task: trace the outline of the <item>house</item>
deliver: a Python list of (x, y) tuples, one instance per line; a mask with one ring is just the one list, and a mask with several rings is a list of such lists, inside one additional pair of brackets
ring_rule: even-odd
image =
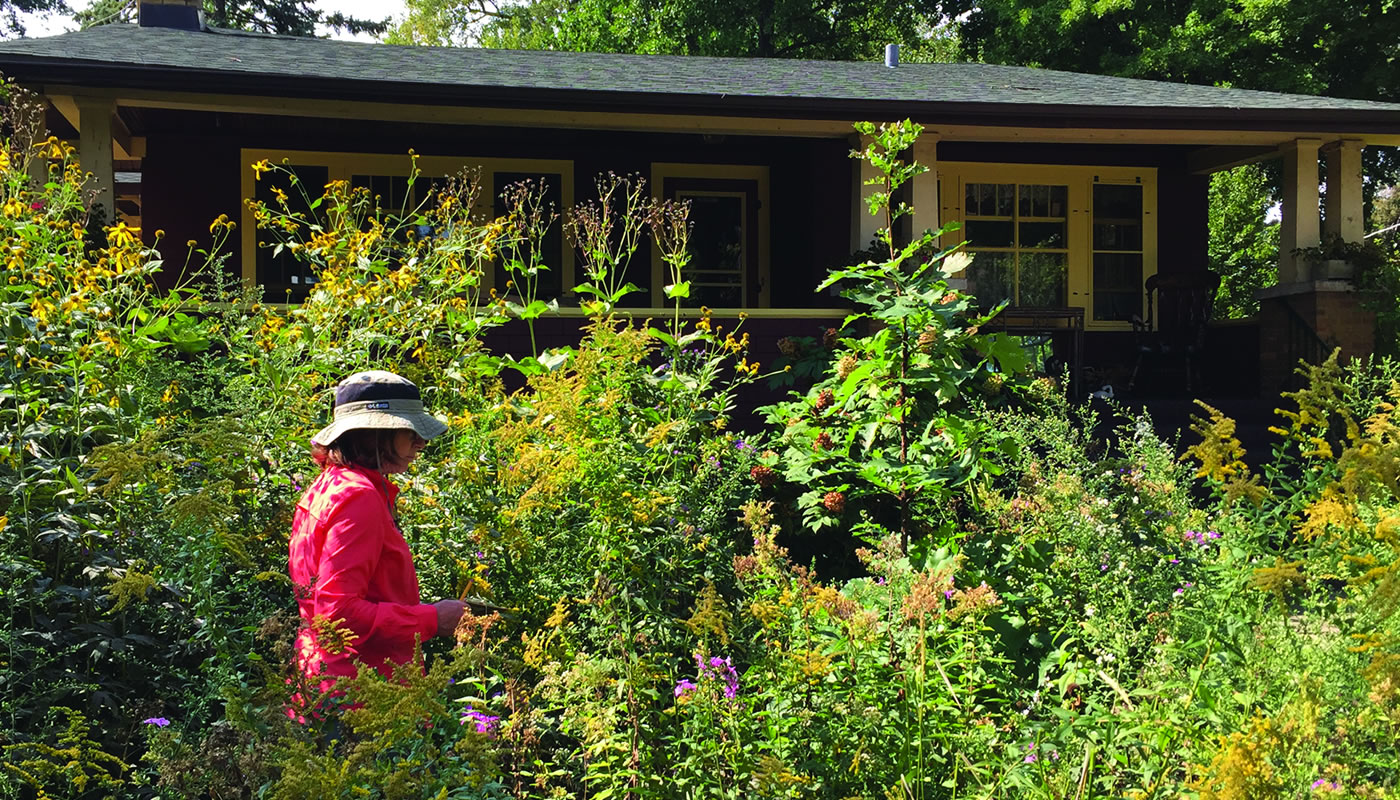
[[(812, 291), (828, 269), (868, 245), (878, 224), (859, 200), (869, 169), (850, 159), (853, 121), (912, 118), (927, 128), (913, 155), (933, 169), (913, 182), (914, 231), (956, 221), (977, 258), (963, 279), (982, 300), (1008, 299), (1024, 316), (1007, 315), (1013, 330), (1045, 330), (1066, 348), (1119, 381), (1133, 360), (1132, 316), (1145, 314), (1147, 278), (1206, 271), (1208, 174), (1266, 158), (1282, 160), (1284, 181), (1279, 285), (1266, 291), (1265, 311), (1250, 323), (1211, 330), (1211, 350), (1223, 355), (1217, 381), (1267, 389), (1280, 385), (1303, 344), (1340, 344), (1353, 355), (1371, 350), (1371, 331), (1348, 281), (1313, 280), (1291, 252), (1330, 232), (1360, 242), (1363, 147), (1400, 145), (1400, 105), (1125, 79), (981, 64), (856, 63), (403, 47), (202, 29), (197, 0), (144, 0), (138, 25), (113, 24), (59, 36), (0, 42), (0, 71), (48, 99), (52, 128), (75, 140), (106, 201), (148, 231), (164, 229), (170, 263), (182, 263), (186, 239), (208, 240), (208, 221), (222, 213), (242, 222), (231, 265), (274, 298), (305, 293), (307, 276), (296, 263), (255, 246), (258, 235), (242, 199), (263, 191), (250, 166), (263, 158), (289, 163), (311, 185), (333, 178), (352, 179), (398, 204), (413, 147), (427, 176), (477, 165), (492, 193), (523, 176), (541, 176), (562, 204), (588, 197), (598, 172), (641, 173), (657, 194), (695, 202), (695, 299), (730, 315), (745, 309), (758, 346), (788, 334), (811, 335), (846, 313), (835, 299)], [(664, 306), (660, 260), (632, 264), (641, 308)], [(554, 291), (566, 294), (578, 276), (562, 235), (551, 241)], [(577, 324), (567, 308), (550, 335), (563, 336)], [(1326, 175), (1324, 199), (1316, 178), (1321, 163)]]

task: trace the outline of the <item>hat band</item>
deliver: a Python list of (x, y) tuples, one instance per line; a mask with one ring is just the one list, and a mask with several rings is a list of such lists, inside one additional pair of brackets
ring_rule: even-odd
[(422, 400), (396, 399), (359, 401), (337, 405), (334, 409), (334, 419), (338, 420), (348, 417), (369, 413), (424, 414), (425, 410)]

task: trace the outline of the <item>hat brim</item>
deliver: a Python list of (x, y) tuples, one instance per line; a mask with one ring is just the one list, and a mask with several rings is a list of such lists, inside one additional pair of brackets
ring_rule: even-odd
[(339, 418), (316, 433), (311, 440), (315, 444), (328, 447), (344, 433), (354, 430), (412, 430), (425, 440), (431, 440), (447, 432), (449, 426), (426, 412), (411, 412), (380, 410), (359, 412)]

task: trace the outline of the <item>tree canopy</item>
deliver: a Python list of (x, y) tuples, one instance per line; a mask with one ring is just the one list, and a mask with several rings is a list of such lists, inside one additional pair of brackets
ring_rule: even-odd
[(1400, 100), (1400, 9), (1388, 0), (1300, 3), (1283, 0), (1061, 0), (947, 0), (942, 10), (962, 20), (958, 28), (965, 55), (994, 63), (1021, 64), (1099, 74), (1213, 84), (1244, 88), (1383, 100)]
[(65, 13), (69, 10), (64, 0), (0, 0), (0, 36), (24, 36), (26, 29), (21, 14), (49, 13)]
[[(319, 26), (352, 33), (382, 34), (389, 26), (388, 19), (374, 20), (353, 17), (340, 13), (329, 13), (314, 7), (312, 0), (204, 0), (204, 11), (207, 24), (216, 27), (265, 33), (315, 37)], [(107, 23), (136, 21), (138, 0), (97, 0), (75, 15), (75, 20), (84, 28)], [(61, 0), (16, 0), (25, 3), (61, 2)]]
[(489, 0), (408, 0), (409, 15), (388, 35), (389, 42), (440, 45), (478, 44), (491, 47), (606, 52), (856, 60), (878, 57), (886, 43), (905, 43), (905, 58), (929, 60), (953, 58), (956, 50), (949, 25), (939, 24), (938, 0), (761, 0), (530, 0), (518, 3), (494, 3)]

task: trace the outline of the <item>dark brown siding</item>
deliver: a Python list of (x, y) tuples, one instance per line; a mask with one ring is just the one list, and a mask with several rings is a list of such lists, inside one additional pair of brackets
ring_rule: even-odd
[[(144, 168), (143, 222), (148, 230), (166, 230), (170, 264), (183, 263), (184, 243), (192, 238), (207, 246), (209, 222), (223, 212), (239, 220), (239, 148), (257, 148), (405, 154), (410, 148), (422, 154), (574, 160), (576, 201), (594, 196), (593, 177), (605, 172), (649, 174), (652, 162), (766, 165), (770, 167), (771, 288), (774, 305), (797, 307), (830, 305), (812, 292), (827, 270), (847, 257), (850, 210), (848, 146), (844, 141), (758, 137), (703, 137), (698, 134), (655, 134), (460, 127), (323, 120), (147, 110), (143, 115), (149, 152)], [(235, 240), (228, 267), (236, 271), (241, 260)]]
[[(240, 221), (239, 147), (406, 154), (410, 148), (425, 154), (574, 160), (576, 201), (593, 195), (593, 175), (604, 172), (649, 174), (652, 162), (670, 162), (766, 165), (770, 167), (771, 297), (773, 306), (794, 308), (832, 306), (832, 298), (819, 296), (812, 291), (828, 270), (848, 258), (851, 207), (849, 146), (845, 140), (522, 129), (308, 119), (150, 110), (139, 115), (149, 154), (144, 166), (143, 222), (147, 230), (165, 229), (167, 263), (184, 264), (187, 239), (208, 247), (210, 221), (223, 212)], [(942, 160), (1152, 167), (1158, 169), (1158, 270), (1164, 273), (1205, 268), (1207, 227), (1205, 178), (1186, 173), (1187, 147), (941, 142), (938, 155)], [(236, 235), (227, 265), (235, 272), (241, 263)], [(820, 323), (806, 323), (808, 333)]]
[[(189, 137), (173, 131), (150, 133), (147, 139), (148, 148), (142, 171), (142, 223), (145, 236), (149, 242), (157, 229), (165, 232), (159, 248), (166, 263), (161, 283), (167, 288), (177, 280), (189, 253), (188, 241), (194, 240), (197, 248), (208, 250), (212, 243), (209, 224), (222, 213), (239, 222), (239, 184), (237, 147), (232, 141), (213, 137)], [(237, 271), (238, 235), (236, 230), (224, 247), (232, 247), (232, 256), (227, 263), (230, 269)]]

